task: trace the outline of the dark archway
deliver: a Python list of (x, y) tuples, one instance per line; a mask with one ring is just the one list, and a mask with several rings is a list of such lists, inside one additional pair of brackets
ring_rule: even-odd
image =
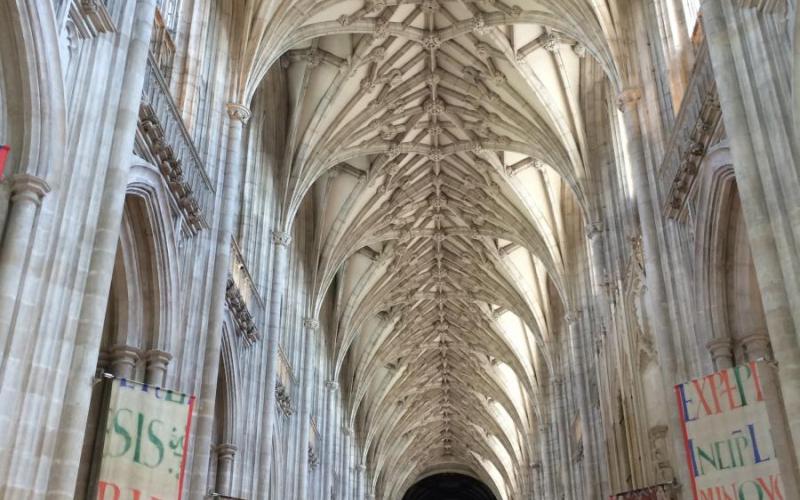
[(414, 484), (404, 495), (403, 500), (496, 500), (495, 496), (484, 483), (466, 475), (453, 473), (441, 473), (426, 478)]

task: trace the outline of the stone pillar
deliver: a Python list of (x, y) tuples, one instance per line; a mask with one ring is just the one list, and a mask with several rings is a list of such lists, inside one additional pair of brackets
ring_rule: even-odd
[(747, 361), (751, 362), (770, 359), (769, 349), (770, 341), (769, 336), (764, 333), (756, 333), (743, 337), (741, 341)]
[(105, 177), (91, 258), (78, 321), (77, 333), (74, 343), (67, 387), (56, 439), (56, 445), (46, 493), (49, 500), (72, 499), (80, 463), (75, 451), (81, 448), (91, 397), (93, 374), (96, 368), (119, 237), (139, 110), (155, 10), (155, 0), (138, 0), (136, 4), (122, 83), (115, 127), (113, 132), (109, 162)]
[(356, 467), (356, 494), (355, 496), (356, 500), (364, 500), (365, 483), (366, 479), (366, 467), (364, 463), (359, 463)]
[[(548, 442), (549, 438), (548, 425), (540, 422), (539, 427), (539, 438), (540, 460), (542, 471), (542, 481), (539, 487), (543, 489), (541, 497), (544, 498), (554, 498), (554, 492), (552, 488), (551, 465)], [(543, 413), (546, 413), (545, 409), (543, 407)]]
[(274, 254), (272, 280), (269, 307), (269, 314), (265, 339), (265, 358), (266, 370), (263, 390), (267, 391), (262, 411), (263, 419), (263, 430), (260, 446), (260, 462), (261, 466), (256, 498), (269, 498), (269, 480), (271, 472), (271, 462), (272, 440), (274, 429), (275, 405), (275, 386), (277, 374), (279, 340), (281, 328), (281, 311), (284, 306), (283, 299), (286, 292), (286, 281), (288, 261), (288, 248), (291, 242), (291, 236), (288, 232), (274, 231), (272, 236), (274, 247)]
[(196, 426), (191, 475), (189, 498), (202, 498), (205, 492), (211, 448), (211, 443), (214, 421), (219, 365), (225, 309), (225, 294), (230, 267), (231, 238), (239, 208), (242, 136), (243, 129), (250, 116), (249, 110), (240, 104), (228, 103), (227, 110), (229, 118), (228, 135), (228, 146), (222, 199), (215, 241), (214, 269), (212, 277), (210, 307), (207, 328), (206, 342), (202, 365), (202, 377), (199, 393), (197, 397), (194, 422)]
[(353, 429), (349, 427), (345, 427), (343, 430), (343, 438), (342, 440), (344, 448), (344, 462), (342, 482), (342, 498), (345, 499), (352, 498), (352, 493), (350, 481), (351, 481), (351, 473), (353, 469), (352, 462), (352, 448), (351, 444), (353, 433)]
[(314, 318), (305, 318), (303, 324), (306, 330), (304, 341), (303, 368), (301, 382), (302, 386), (300, 406), (299, 425), (299, 440), (297, 456), (297, 498), (307, 498), (309, 468), (307, 451), (309, 442), (310, 426), (310, 412), (313, 369), (315, 362), (314, 352), (315, 336), (320, 323)]
[(333, 380), (328, 380), (325, 384), (326, 390), (326, 412), (325, 416), (326, 428), (323, 438), (324, 453), (323, 458), (323, 499), (328, 500), (331, 492), (331, 488), (333, 481), (336, 460), (334, 439), (336, 427), (335, 409), (336, 395), (338, 388), (338, 383)]
[(732, 344), (731, 340), (728, 338), (720, 338), (709, 341), (706, 346), (710, 353), (715, 369), (718, 371), (730, 368), (734, 365), (733, 359)]
[(19, 298), (21, 280), (28, 260), (30, 245), (42, 199), (51, 189), (43, 179), (27, 174), (17, 174), (10, 177), (11, 206), (5, 231), (0, 226), (0, 278), (0, 355), (7, 356), (7, 342), (13, 319), (13, 313)]
[[(756, 153), (752, 139), (753, 132), (747, 118), (744, 99), (731, 46), (735, 40), (730, 38), (721, 0), (704, 0), (702, 4), (703, 23), (718, 90), (725, 128), (729, 136), (737, 184), (746, 221), (748, 237), (761, 293), (770, 341), (778, 364), (778, 372), (786, 415), (796, 459), (800, 463), (800, 349), (796, 328), (797, 322), (792, 316), (792, 310), (797, 308), (791, 307), (779, 253), (771, 221), (768, 201), (776, 202), (785, 198), (782, 194), (774, 191), (765, 192), (758, 161), (760, 157), (770, 156), (764, 152)], [(794, 231), (789, 223), (779, 226), (781, 231), (787, 231), (787, 235)], [(792, 165), (783, 165), (784, 170), (792, 172)]]
[(116, 345), (111, 348), (109, 358), (110, 372), (117, 378), (123, 378), (129, 380), (135, 380), (136, 374), (136, 366), (141, 357), (141, 351), (135, 347), (124, 345)]
[(584, 495), (588, 498), (595, 498), (599, 483), (599, 479), (596, 473), (595, 454), (593, 436), (587, 391), (588, 383), (586, 376), (586, 360), (584, 356), (583, 341), (578, 323), (578, 314), (570, 311), (565, 317), (568, 330), (568, 339), (572, 360), (572, 365), (577, 382), (575, 388), (578, 401), (578, 409), (581, 421), (581, 426), (583, 449), (583, 471)]
[(145, 375), (145, 382), (150, 385), (161, 387), (165, 384), (168, 365), (172, 358), (172, 355), (163, 351), (153, 349), (145, 352), (143, 357), (146, 362)]
[[(638, 88), (628, 88), (620, 94), (618, 102), (623, 114), (628, 137), (627, 148), (634, 184), (642, 238), (643, 254), (647, 292), (646, 296), (650, 319), (649, 323), (653, 331), (665, 398), (665, 407), (672, 410), (667, 412), (669, 425), (668, 429), (671, 452), (670, 463), (678, 463), (685, 455), (678, 412), (669, 396), (673, 393), (673, 387), (678, 375), (675, 349), (672, 339), (672, 325), (667, 302), (667, 296), (658, 241), (656, 222), (643, 146), (638, 105), (642, 96)], [(685, 467), (678, 467), (678, 478), (683, 487), (689, 487), (689, 479)]]
[(238, 449), (235, 445), (226, 443), (215, 447), (215, 451), (217, 459), (216, 475), (215, 482), (215, 492), (222, 495), (231, 496), (231, 487), (233, 476), (233, 468), (235, 455)]
[(566, 422), (567, 414), (563, 377), (559, 376), (552, 380), (552, 391), (553, 397), (552, 401), (554, 422), (556, 426), (555, 430), (557, 437), (557, 444), (558, 460), (560, 467), (560, 472), (561, 490), (563, 497), (572, 500), (576, 500), (571, 493), (572, 476), (571, 465), (571, 458), (569, 454), (569, 446), (567, 440)]

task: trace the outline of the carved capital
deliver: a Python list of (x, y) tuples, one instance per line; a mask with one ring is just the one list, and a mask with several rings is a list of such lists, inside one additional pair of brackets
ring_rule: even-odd
[(246, 107), (240, 104), (232, 103), (227, 103), (226, 108), (228, 115), (231, 119), (235, 119), (245, 124), (247, 123), (251, 116), (250, 110)]
[(326, 380), (325, 385), (326, 389), (332, 392), (334, 392), (338, 391), (339, 387), (339, 383), (333, 380)]
[(595, 221), (590, 223), (586, 227), (586, 235), (588, 239), (592, 239), (597, 236), (598, 236), (604, 232), (605, 228), (603, 221)]
[(303, 322), (304, 328), (305, 328), (309, 330), (317, 330), (320, 326), (320, 325), (319, 321), (313, 318), (304, 318)]
[(44, 179), (28, 174), (20, 173), (9, 177), (12, 201), (16, 202), (25, 200), (39, 205), (44, 195), (50, 192), (50, 187)]
[(641, 98), (641, 93), (640, 88), (632, 87), (624, 90), (620, 93), (617, 100), (617, 104), (620, 111), (626, 112), (635, 108), (638, 104)]
[(283, 246), (287, 247), (291, 244), (292, 238), (291, 233), (284, 231), (274, 230), (272, 233), (272, 240), (275, 245)]
[(769, 358), (770, 337), (765, 333), (759, 332), (744, 337), (740, 340), (747, 356), (747, 361), (757, 361), (764, 360)]

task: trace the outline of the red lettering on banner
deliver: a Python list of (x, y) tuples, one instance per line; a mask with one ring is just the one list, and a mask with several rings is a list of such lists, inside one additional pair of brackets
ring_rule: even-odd
[(753, 377), (754, 381), (754, 385), (756, 392), (756, 401), (763, 401), (763, 395), (761, 385), (760, 376), (757, 369), (756, 362), (750, 362), (750, 371)]
[[(706, 400), (706, 397), (704, 393), (704, 388), (708, 377), (700, 379), (696, 379), (692, 381), (692, 385), (694, 386), (698, 399), (702, 406), (707, 416), (713, 415), (714, 413)], [(701, 379), (703, 382), (701, 385), (700, 383)]]
[(106, 500), (106, 494), (107, 488), (112, 488), (112, 495), (111, 500), (119, 500), (121, 493), (120, 488), (116, 484), (110, 483), (103, 481), (99, 481), (98, 488), (98, 500)]
[(767, 495), (770, 500), (785, 500), (780, 489), (779, 479), (778, 476), (770, 475), (769, 478), (769, 483), (768, 485), (764, 478), (760, 477), (756, 480), (761, 488)]

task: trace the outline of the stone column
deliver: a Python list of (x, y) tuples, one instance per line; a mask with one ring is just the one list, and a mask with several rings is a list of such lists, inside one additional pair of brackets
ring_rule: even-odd
[(305, 318), (303, 324), (306, 331), (304, 341), (303, 368), (301, 382), (302, 386), (300, 406), (299, 425), (299, 440), (297, 458), (297, 498), (307, 498), (309, 468), (308, 463), (308, 448), (310, 428), (310, 413), (313, 367), (315, 363), (314, 350), (315, 336), (320, 323), (314, 318)]
[(578, 409), (581, 421), (581, 426), (583, 450), (583, 473), (584, 493), (587, 498), (595, 498), (599, 482), (596, 472), (594, 444), (591, 423), (591, 417), (587, 392), (588, 381), (585, 375), (586, 371), (586, 361), (584, 355), (583, 341), (578, 323), (578, 314), (570, 311), (565, 317), (568, 330), (568, 339), (572, 360), (573, 368), (577, 381), (575, 389), (578, 402)]
[(710, 341), (705, 345), (710, 352), (715, 369), (719, 371), (730, 368), (735, 364), (733, 362), (732, 343), (729, 338), (718, 338)]
[(356, 494), (355, 496), (356, 500), (364, 500), (364, 496), (366, 476), (366, 467), (364, 463), (359, 463), (356, 467)]
[[(778, 372), (785, 409), (796, 459), (800, 462), (800, 347), (795, 322), (793, 318), (779, 254), (771, 223), (767, 196), (758, 166), (758, 156), (754, 149), (743, 96), (731, 46), (733, 40), (729, 37), (722, 0), (704, 0), (702, 4), (703, 23), (715, 76), (725, 128), (729, 136), (737, 184), (746, 221), (748, 237), (761, 293), (770, 341), (778, 364)], [(782, 199), (781, 193), (770, 192), (769, 196), (774, 200)], [(791, 227), (782, 225), (780, 230), (792, 231)], [(792, 166), (784, 165), (785, 169), (790, 170)]]
[(199, 394), (197, 396), (194, 422), (196, 426), (191, 474), (189, 498), (203, 498), (207, 484), (207, 477), (215, 412), (216, 397), (225, 307), (225, 293), (230, 266), (231, 239), (235, 220), (239, 210), (242, 134), (244, 126), (250, 118), (250, 111), (240, 104), (228, 103), (227, 110), (229, 118), (227, 155), (220, 213), (216, 234), (214, 264), (211, 288), (210, 310), (208, 319), (206, 341), (202, 364), (202, 376)]
[(353, 469), (352, 462), (352, 448), (351, 444), (353, 433), (353, 429), (349, 427), (345, 427), (343, 430), (343, 438), (342, 440), (344, 448), (344, 462), (342, 482), (342, 498), (345, 499), (352, 498), (351, 473)]
[(80, 449), (86, 425), (93, 381), (106, 313), (109, 292), (118, 243), (133, 148), (152, 28), (155, 14), (155, 0), (138, 0), (135, 8), (119, 102), (110, 155), (100, 202), (94, 243), (78, 321), (77, 333), (74, 343), (67, 387), (56, 440), (57, 441), (48, 483), (48, 500), (72, 499), (80, 463), (75, 451)]
[(153, 349), (145, 352), (143, 357), (146, 362), (145, 375), (145, 382), (150, 385), (161, 387), (165, 384), (168, 365), (172, 358), (172, 355), (163, 351)]
[(770, 359), (769, 350), (770, 340), (768, 335), (764, 333), (756, 333), (743, 337), (741, 341), (747, 361), (751, 362)]
[[(678, 463), (685, 455), (678, 412), (669, 396), (673, 394), (673, 387), (678, 375), (675, 349), (672, 339), (672, 324), (670, 318), (658, 239), (656, 232), (657, 228), (643, 146), (638, 105), (642, 96), (638, 88), (628, 88), (619, 95), (619, 106), (623, 113), (628, 138), (627, 149), (633, 177), (641, 230), (647, 292), (647, 303), (650, 316), (649, 324), (653, 332), (664, 391), (665, 406), (673, 411), (667, 411), (669, 440), (671, 444), (671, 462)], [(690, 484), (685, 467), (677, 467), (679, 480), (685, 488)]]
[(328, 380), (325, 384), (326, 390), (326, 412), (325, 416), (326, 428), (323, 438), (324, 453), (323, 458), (323, 500), (329, 500), (336, 462), (334, 437), (336, 427), (335, 410), (336, 394), (338, 390), (338, 383), (333, 380)]
[(233, 469), (235, 455), (239, 448), (232, 444), (224, 443), (215, 447), (215, 451), (217, 459), (216, 475), (215, 482), (215, 492), (227, 496), (231, 496), (231, 487), (233, 476)]
[(281, 329), (281, 311), (284, 306), (283, 301), (286, 291), (286, 281), (288, 261), (288, 248), (291, 242), (291, 236), (288, 232), (274, 231), (272, 236), (274, 247), (273, 271), (269, 307), (269, 314), (265, 339), (265, 359), (266, 369), (263, 390), (267, 391), (262, 411), (263, 419), (263, 429), (260, 446), (260, 474), (257, 491), (255, 497), (260, 498), (269, 498), (269, 480), (271, 472), (271, 462), (272, 440), (274, 429), (275, 407), (275, 386), (277, 373), (279, 340)]
[(51, 189), (43, 179), (27, 174), (17, 174), (10, 177), (11, 206), (4, 233), (0, 226), (0, 296), (0, 355), (7, 356), (7, 342), (13, 318), (13, 313), (19, 298), (21, 280), (28, 260), (30, 245), (42, 199)]
[(136, 374), (136, 365), (141, 358), (141, 351), (137, 348), (125, 345), (115, 345), (110, 350), (110, 355), (109, 359), (110, 371), (116, 378), (123, 378), (127, 380), (135, 380)]
[(571, 458), (569, 454), (569, 446), (567, 442), (567, 436), (566, 425), (567, 413), (563, 377), (560, 376), (552, 380), (552, 389), (553, 398), (552, 403), (554, 408), (553, 415), (556, 427), (558, 460), (560, 467), (561, 490), (563, 497), (572, 500), (576, 500), (571, 493), (571, 485), (573, 480), (571, 470)]
[[(554, 498), (554, 492), (552, 488), (551, 465), (551, 461), (549, 451), (549, 434), (547, 424), (539, 423), (539, 438), (540, 458), (542, 470), (542, 483), (538, 486), (543, 489), (542, 498)], [(545, 409), (543, 407), (543, 413), (546, 413)]]

